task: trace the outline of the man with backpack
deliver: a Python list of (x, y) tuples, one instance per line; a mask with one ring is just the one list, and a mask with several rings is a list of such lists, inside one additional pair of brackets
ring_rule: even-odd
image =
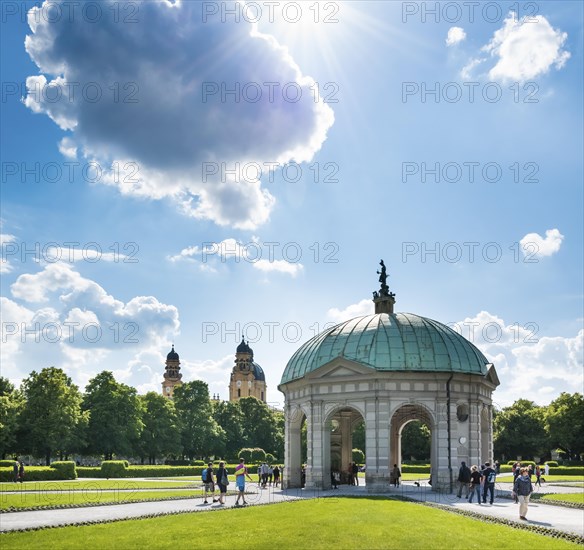
[[(204, 500), (204, 504), (208, 504), (207, 498), (209, 492), (213, 497), (214, 493), (215, 485), (213, 475), (213, 463), (209, 462), (207, 467), (202, 472), (202, 480), (204, 484), (205, 492)], [(213, 498), (213, 502), (217, 502), (217, 498)]]
[(490, 462), (486, 462), (485, 467), (482, 473), (484, 478), (483, 495), (483, 504), (486, 504), (487, 492), (490, 492), (490, 505), (492, 505), (494, 500), (494, 493), (496, 477), (496, 473), (495, 468), (491, 467)]
[(463, 488), (465, 493), (465, 498), (468, 498), (469, 489), (469, 485), (471, 480), (471, 471), (464, 461), (462, 461), (458, 476), (458, 488), (457, 497), (461, 499)]

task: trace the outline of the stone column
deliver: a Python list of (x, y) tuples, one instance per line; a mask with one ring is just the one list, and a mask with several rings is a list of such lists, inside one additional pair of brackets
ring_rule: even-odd
[(340, 419), (341, 441), (341, 468), (343, 471), (347, 471), (350, 462), (352, 462), (352, 438), (351, 427), (352, 411), (343, 411), (340, 413), (341, 421)]
[(313, 401), (311, 407), (310, 421), (307, 426), (307, 457), (306, 480), (306, 488), (314, 489), (315, 488), (323, 488), (324, 484), (324, 473), (325, 467), (324, 455), (328, 452), (330, 462), (330, 443), (328, 449), (324, 449), (324, 434), (325, 428), (322, 421), (321, 410), (322, 406), (321, 402)]
[(285, 435), (285, 461), (283, 477), (283, 488), (297, 488), (301, 487), (301, 435), (302, 415), (293, 413), (298, 411), (293, 409), (289, 405), (286, 410)]

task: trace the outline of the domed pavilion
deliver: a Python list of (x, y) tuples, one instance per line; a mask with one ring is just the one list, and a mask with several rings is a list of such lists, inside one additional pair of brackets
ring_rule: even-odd
[(480, 464), (492, 459), (492, 393), (499, 384), (495, 368), (474, 345), (449, 327), (437, 321), (410, 313), (394, 313), (395, 294), (388, 291), (385, 267), (381, 260), (380, 289), (374, 293), (375, 313), (345, 321), (317, 335), (302, 345), (288, 362), (278, 388), (285, 396), (285, 464), (284, 481), (287, 487), (301, 487), (301, 429), (304, 421), (307, 426), (306, 488), (331, 488), (331, 470), (346, 471), (352, 459), (352, 432), (359, 423), (365, 422), (366, 485), (370, 492), (389, 490), (390, 472), (395, 463), (401, 468), (401, 434), (405, 425), (414, 420), (423, 422), (431, 430), (431, 466), (432, 488), (439, 491), (452, 491), (461, 461), (471, 464)]

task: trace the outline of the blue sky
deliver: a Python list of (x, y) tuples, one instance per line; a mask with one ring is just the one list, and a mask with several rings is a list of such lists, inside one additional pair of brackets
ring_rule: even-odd
[(376, 289), (379, 258), (386, 260), (397, 311), (416, 313), (449, 324), (477, 344), (495, 364), (502, 382), (493, 399), (502, 407), (521, 396), (546, 404), (562, 391), (582, 391), (582, 4), (578, 2), (521, 3), (518, 18), (510, 2), (493, 2), (470, 17), (468, 2), (442, 4), (437, 16), (431, 13), (434, 2), (358, 2), (280, 3), (271, 14), (262, 2), (236, 7), (240, 21), (228, 13), (232, 3), (131, 1), (76, 3), (6, 2), (2, 8), (2, 374), (17, 383), (30, 372), (53, 364), (64, 368), (80, 386), (104, 368), (141, 391), (159, 391), (165, 356), (173, 342), (181, 357), (185, 380), (202, 379), (225, 399), (239, 333), (244, 330), (267, 377), (268, 401), (281, 405), (282, 397), (276, 388), (287, 361), (298, 346), (329, 324), (372, 312), (371, 292)]

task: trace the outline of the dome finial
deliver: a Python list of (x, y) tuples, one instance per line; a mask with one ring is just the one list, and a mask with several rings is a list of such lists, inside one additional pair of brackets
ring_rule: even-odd
[(382, 258), (379, 263), (381, 270), (376, 272), (379, 276), (380, 290), (373, 292), (373, 300), (375, 304), (375, 313), (378, 314), (380, 313), (393, 314), (393, 308), (395, 301), (395, 294), (389, 291), (389, 288), (387, 284), (387, 279), (388, 277), (385, 264)]

